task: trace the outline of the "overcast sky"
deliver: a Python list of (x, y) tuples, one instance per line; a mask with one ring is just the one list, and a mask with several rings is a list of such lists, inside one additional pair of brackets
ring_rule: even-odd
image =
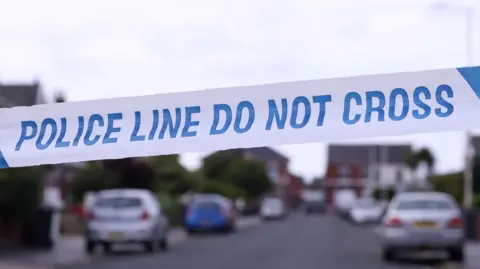
[[(480, 32), (480, 3), (457, 0), (448, 2), (458, 5), (434, 9), (433, 1), (419, 0), (237, 0), (88, 0), (76, 1), (54, 0), (0, 0), (0, 81), (5, 82), (40, 80), (47, 94), (51, 95), (55, 89), (65, 90), (70, 101), (174, 92), (227, 86), (250, 85), (275, 82), (454, 67), (466, 65), (465, 10), (460, 4), (477, 6), (475, 28)], [(427, 146), (435, 153), (437, 160), (436, 170), (442, 172), (462, 169), (466, 137), (461, 133), (442, 133), (383, 139), (371, 139), (370, 142), (412, 143), (416, 146)], [(326, 158), (326, 144), (280, 146), (276, 148), (291, 158), (291, 171), (309, 178), (324, 173)], [(181, 161), (190, 168), (196, 168), (199, 160), (199, 154), (186, 154)], [(480, 49), (472, 63), (480, 64)], [(480, 43), (480, 33), (475, 38), (476, 48)]]

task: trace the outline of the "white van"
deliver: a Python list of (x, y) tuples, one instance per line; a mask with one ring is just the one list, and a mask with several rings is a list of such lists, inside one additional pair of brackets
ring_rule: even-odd
[(277, 219), (283, 219), (285, 218), (287, 214), (285, 205), (281, 198), (273, 197), (268, 197), (263, 199), (260, 209), (260, 215), (264, 220)]
[(354, 190), (350, 189), (341, 189), (334, 192), (334, 202), (337, 212), (341, 214), (341, 215), (348, 214), (349, 214), (350, 209), (352, 208), (355, 203), (357, 199), (356, 193)]
[(105, 252), (110, 252), (112, 244), (117, 244), (134, 243), (143, 245), (147, 252), (152, 252), (158, 248), (164, 251), (168, 249), (168, 239), (169, 221), (166, 215), (162, 211), (161, 206), (157, 198), (149, 190), (131, 189), (112, 189), (101, 191), (96, 193), (93, 201), (86, 213), (85, 251), (91, 254), (97, 245), (102, 245)]

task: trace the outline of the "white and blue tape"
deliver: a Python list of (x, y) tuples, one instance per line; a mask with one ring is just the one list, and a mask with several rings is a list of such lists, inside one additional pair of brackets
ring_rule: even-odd
[(0, 109), (0, 168), (15, 167), (166, 154), (209, 151), (232, 148), (266, 146), (339, 140), (378, 136), (391, 136), (425, 132), (455, 131), (480, 128), (480, 122), (476, 116), (480, 111), (480, 66), (448, 69), (294, 82), (242, 87), (225, 88), (202, 91), (44, 105)]

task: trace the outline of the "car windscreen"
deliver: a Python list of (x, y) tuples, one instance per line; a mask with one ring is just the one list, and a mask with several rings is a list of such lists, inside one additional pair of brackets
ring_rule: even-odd
[(446, 200), (434, 199), (426, 199), (424, 200), (408, 200), (400, 201), (397, 206), (396, 210), (447, 210), (454, 209), (455, 205), (450, 201)]
[(130, 208), (134, 208), (141, 207), (142, 205), (142, 200), (138, 198), (134, 197), (106, 197), (102, 198), (98, 198), (95, 204), (95, 207), (100, 208), (113, 208), (117, 209)]

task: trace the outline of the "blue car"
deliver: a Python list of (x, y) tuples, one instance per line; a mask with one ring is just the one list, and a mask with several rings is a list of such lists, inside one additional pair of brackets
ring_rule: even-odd
[(217, 199), (206, 199), (193, 201), (188, 207), (184, 224), (187, 232), (191, 234), (196, 232), (207, 231), (218, 231), (233, 232), (235, 229), (235, 215), (232, 204), (227, 198)]

